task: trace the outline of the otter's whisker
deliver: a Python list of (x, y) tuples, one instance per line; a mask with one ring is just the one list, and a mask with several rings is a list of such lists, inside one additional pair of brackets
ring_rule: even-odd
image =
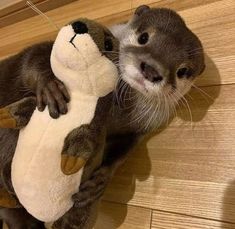
[(191, 128), (193, 131), (193, 121), (192, 112), (187, 100), (179, 91), (178, 92), (181, 96), (182, 101), (184, 101), (186, 105), (189, 112), (191, 124)]
[[(214, 101), (214, 98), (212, 97), (202, 89), (198, 87), (194, 84), (193, 83), (192, 87), (198, 90), (201, 94), (206, 96), (210, 99), (212, 100), (210, 101)], [(207, 101), (209, 102), (208, 99)], [(205, 96), (205, 98), (206, 98), (206, 97)]]

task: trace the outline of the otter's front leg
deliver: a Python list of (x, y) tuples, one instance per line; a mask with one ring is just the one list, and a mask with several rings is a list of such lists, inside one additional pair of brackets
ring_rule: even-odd
[(62, 217), (53, 224), (53, 229), (67, 229), (78, 228), (76, 229), (93, 228), (89, 226), (94, 223), (95, 215), (97, 208), (97, 204), (100, 198), (103, 194), (114, 173), (119, 166), (124, 162), (130, 149), (138, 142), (139, 136), (133, 133), (128, 134), (110, 136), (107, 138), (107, 142), (105, 150), (105, 158), (102, 166), (101, 166), (87, 178), (83, 179), (81, 184), (79, 188), (79, 192), (73, 196), (74, 206)]
[(127, 157), (128, 153), (138, 142), (141, 138), (141, 136), (134, 133), (127, 133), (125, 134), (108, 136), (106, 140), (106, 144), (105, 148), (103, 164), (94, 172), (92, 174), (87, 180), (83, 180), (79, 188), (79, 192), (73, 196), (74, 204), (77, 208), (82, 208), (91, 204), (101, 197), (102, 197), (108, 184), (111, 180), (117, 168), (121, 166), (125, 161)]
[(34, 110), (35, 110), (36, 106), (36, 98), (34, 97), (28, 97), (21, 100), (11, 104), (5, 107), (0, 109), (0, 128), (5, 128), (20, 129), (26, 126), (30, 119)]
[(51, 118), (58, 118), (62, 114), (66, 114), (68, 110), (67, 107), (67, 103), (69, 102), (70, 98), (69, 94), (64, 84), (59, 80), (56, 77), (53, 73), (50, 64), (50, 59), (53, 42), (45, 42), (40, 44), (35, 45), (27, 49), (24, 53), (22, 60), (22, 67), (21, 71), (22, 79), (22, 83), (25, 87), (30, 89), (36, 95), (37, 99), (37, 106), (39, 111), (43, 111), (47, 104)]

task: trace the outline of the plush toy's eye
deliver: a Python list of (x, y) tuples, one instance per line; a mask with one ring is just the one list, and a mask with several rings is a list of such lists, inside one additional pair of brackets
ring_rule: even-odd
[(149, 39), (149, 35), (146, 31), (145, 33), (143, 33), (139, 36), (138, 41), (139, 44), (143, 45), (147, 43)]
[(104, 45), (106, 51), (112, 51), (113, 49), (113, 44), (111, 39), (106, 39)]
[(187, 77), (187, 78), (192, 76), (193, 73), (191, 68), (183, 67), (184, 68), (180, 68), (177, 70), (177, 74), (178, 78), (180, 78)]

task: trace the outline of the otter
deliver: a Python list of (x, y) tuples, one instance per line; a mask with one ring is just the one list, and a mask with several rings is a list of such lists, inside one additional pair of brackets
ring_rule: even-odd
[[(112, 116), (110, 117), (105, 153), (102, 166), (94, 173), (90, 180), (81, 184), (79, 192), (73, 196), (75, 204), (73, 209), (55, 223), (55, 228), (73, 228), (76, 224), (77, 228), (85, 228), (83, 222), (89, 220), (93, 204), (101, 197), (116, 168), (125, 161), (127, 154), (131, 148), (147, 134), (154, 131), (160, 126), (164, 124), (172, 114), (178, 101), (189, 91), (194, 81), (203, 71), (205, 67), (203, 47), (199, 39), (186, 25), (183, 19), (175, 12), (169, 9), (163, 8), (151, 8), (147, 6), (141, 6), (136, 9), (134, 16), (128, 23), (112, 28), (113, 33), (120, 41), (119, 61), (120, 73), (120, 80), (118, 85), (114, 103)], [(9, 139), (18, 140), (15, 133), (9, 133)], [(76, 212), (76, 207), (84, 210), (82, 215), (80, 210)], [(28, 215), (28, 222), (33, 219)], [(38, 71), (39, 74), (44, 71)]]

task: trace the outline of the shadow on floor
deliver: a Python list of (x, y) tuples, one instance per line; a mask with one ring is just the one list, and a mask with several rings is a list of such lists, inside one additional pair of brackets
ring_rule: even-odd
[[(118, 216), (112, 212), (105, 210), (102, 214), (106, 215), (105, 217), (110, 219), (114, 223), (112, 228), (109, 224), (109, 229), (113, 229), (117, 228), (122, 225), (125, 220), (128, 210), (127, 204), (133, 197), (135, 192), (136, 186), (136, 181), (144, 181), (148, 179), (151, 173), (151, 162), (148, 154), (147, 143), (153, 136), (158, 134), (163, 131), (168, 126), (162, 128), (152, 135), (148, 136), (141, 144), (138, 148), (134, 150), (129, 156), (129, 160), (126, 162), (125, 166), (118, 171), (113, 180), (109, 186), (108, 193), (111, 188), (112, 196), (110, 199), (108, 194), (106, 194), (104, 199), (106, 199), (123, 203), (122, 211), (118, 211)], [(202, 121), (206, 114), (208, 110), (220, 93), (220, 86), (216, 86), (214, 87), (205, 87), (195, 88), (189, 92), (189, 96), (187, 96), (188, 104), (191, 110), (192, 116), (192, 121), (189, 113), (188, 108), (186, 104), (179, 107), (177, 114), (178, 117), (188, 122), (196, 123)], [(206, 54), (206, 70), (201, 77), (206, 77), (208, 76), (213, 77), (212, 81), (214, 85), (221, 85), (220, 84), (220, 77), (219, 72), (216, 66), (210, 58)], [(140, 154), (143, 159), (143, 166), (138, 166), (138, 171), (134, 169), (128, 169), (135, 166), (129, 163), (134, 161), (130, 159), (134, 157), (138, 158)], [(120, 189), (118, 182), (119, 178), (126, 184), (122, 186), (122, 191), (118, 192)], [(123, 168), (127, 171), (122, 172)], [(234, 186), (234, 195), (235, 193), (235, 184)], [(235, 219), (235, 210), (234, 212), (234, 221)], [(174, 119), (172, 118), (169, 123)], [(235, 202), (235, 196), (234, 198), (234, 204)]]
[(228, 228), (233, 228), (235, 229), (235, 184), (235, 180), (231, 182), (227, 187), (224, 194), (223, 201), (222, 216), (222, 220), (224, 223), (222, 226), (222, 228), (227, 228), (226, 226), (226, 222), (228, 222), (234, 225), (230, 225), (232, 226)]

